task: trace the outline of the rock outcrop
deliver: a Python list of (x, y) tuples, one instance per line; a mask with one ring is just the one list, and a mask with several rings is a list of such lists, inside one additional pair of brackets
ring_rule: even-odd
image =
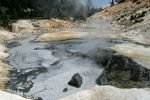
[(70, 86), (73, 86), (78, 88), (81, 87), (82, 83), (82, 78), (79, 73), (77, 73), (73, 75), (72, 78), (68, 83)]
[(122, 88), (137, 88), (137, 87), (141, 88), (146, 87), (150, 87), (150, 70), (142, 66), (136, 62), (131, 58), (126, 57), (122, 55), (114, 54), (110, 60), (106, 68), (103, 72), (98, 78), (96, 82), (100, 85), (111, 85)]
[(112, 86), (95, 86), (95, 87), (89, 90), (82, 91), (67, 97), (66, 97), (58, 100), (150, 100), (150, 91), (142, 89), (119, 89)]
[(11, 31), (17, 33), (33, 33), (34, 31), (34, 27), (31, 22), (32, 21), (26, 20), (19, 20), (14, 23), (12, 23), (11, 27)]

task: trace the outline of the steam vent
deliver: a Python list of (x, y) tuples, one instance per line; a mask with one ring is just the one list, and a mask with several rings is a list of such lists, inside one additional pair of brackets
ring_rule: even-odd
[(150, 0), (0, 0), (0, 100), (150, 100)]

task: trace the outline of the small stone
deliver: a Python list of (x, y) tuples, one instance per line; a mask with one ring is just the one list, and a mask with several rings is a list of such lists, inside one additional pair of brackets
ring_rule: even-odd
[(67, 92), (68, 90), (68, 88), (64, 88), (63, 91), (63, 92)]
[(68, 83), (68, 85), (73, 86), (77, 88), (81, 87), (82, 83), (82, 78), (79, 73), (75, 73), (72, 77), (72, 78)]
[(29, 20), (19, 20), (17, 21), (13, 23), (12, 23), (10, 27), (11, 27), (11, 31), (15, 33), (31, 33), (35, 32), (34, 27), (32, 24), (33, 23)]

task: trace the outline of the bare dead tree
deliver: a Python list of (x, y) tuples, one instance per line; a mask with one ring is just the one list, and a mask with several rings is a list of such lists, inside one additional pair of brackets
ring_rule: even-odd
[(114, 0), (112, 0), (111, 5), (112, 7), (114, 4)]

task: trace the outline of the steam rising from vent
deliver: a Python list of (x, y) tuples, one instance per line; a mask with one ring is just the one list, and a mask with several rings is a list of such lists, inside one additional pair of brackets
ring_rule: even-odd
[(69, 17), (67, 18), (72, 17), (72, 18), (79, 17), (86, 18), (91, 8), (91, 0), (35, 0), (34, 3), (35, 5), (34, 6), (37, 10), (38, 11), (40, 12), (40, 14), (45, 15), (43, 16), (48, 18), (51, 17)]

